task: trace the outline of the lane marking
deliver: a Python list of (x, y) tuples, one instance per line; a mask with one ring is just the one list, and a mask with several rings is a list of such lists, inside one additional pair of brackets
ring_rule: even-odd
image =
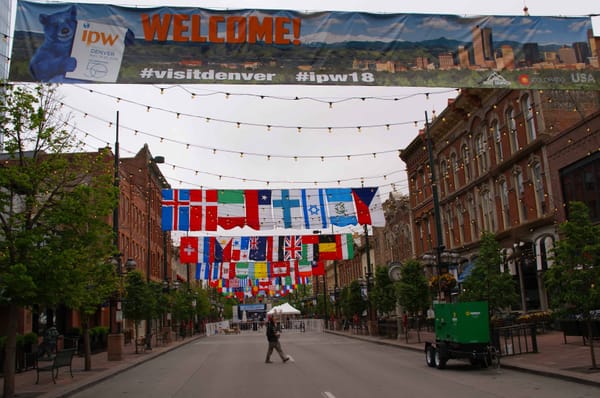
[(332, 393), (327, 391), (323, 391), (321, 395), (326, 398), (335, 398), (335, 395)]

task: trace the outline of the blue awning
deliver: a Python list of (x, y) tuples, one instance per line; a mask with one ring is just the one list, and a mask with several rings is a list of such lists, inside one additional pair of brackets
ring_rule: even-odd
[(463, 283), (470, 275), (474, 266), (475, 265), (471, 262), (470, 262), (468, 263), (467, 263), (460, 275), (458, 277), (457, 282), (459, 283)]

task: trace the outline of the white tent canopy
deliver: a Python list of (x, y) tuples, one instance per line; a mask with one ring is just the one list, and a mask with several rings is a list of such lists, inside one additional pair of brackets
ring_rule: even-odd
[(272, 308), (268, 312), (269, 315), (297, 315), (302, 313), (288, 303), (284, 303), (284, 304), (279, 305)]

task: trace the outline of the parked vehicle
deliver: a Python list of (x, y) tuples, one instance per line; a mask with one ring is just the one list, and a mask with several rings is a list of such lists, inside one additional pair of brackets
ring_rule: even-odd
[(426, 362), (428, 366), (440, 369), (445, 368), (448, 360), (453, 359), (468, 359), (472, 365), (483, 367), (499, 367), (499, 354), (496, 349), (491, 343), (489, 315), (487, 302), (470, 302), (439, 304), (434, 304), (435, 318), (435, 342), (425, 342), (425, 349)]

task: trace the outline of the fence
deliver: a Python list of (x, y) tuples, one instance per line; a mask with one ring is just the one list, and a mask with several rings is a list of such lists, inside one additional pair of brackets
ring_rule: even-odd
[(521, 324), (494, 328), (492, 331), (492, 340), (495, 346), (499, 349), (502, 356), (509, 356), (518, 355), (526, 353), (538, 353), (537, 338), (537, 326), (534, 324)]

